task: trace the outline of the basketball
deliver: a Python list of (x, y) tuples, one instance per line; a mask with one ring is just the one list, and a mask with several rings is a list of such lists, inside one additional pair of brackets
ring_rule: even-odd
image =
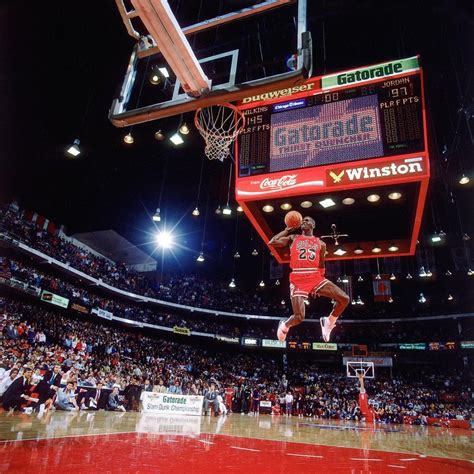
[(297, 211), (289, 211), (285, 216), (284, 221), (287, 227), (294, 228), (300, 227), (303, 219), (302, 214)]

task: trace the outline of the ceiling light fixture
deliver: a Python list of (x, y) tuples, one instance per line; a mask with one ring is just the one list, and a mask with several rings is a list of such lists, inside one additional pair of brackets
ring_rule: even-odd
[(454, 299), (452, 295), (450, 294), (449, 294), (447, 299), (449, 300), (447, 301), (452, 301)]
[(419, 299), (418, 301), (423, 304), (426, 303), (426, 299), (423, 293), (420, 293)]
[(227, 205), (223, 208), (222, 213), (222, 214), (228, 216), (232, 214), (232, 210), (230, 206), (228, 205)]
[(280, 282), (278, 278), (275, 283), (275, 286), (279, 286), (280, 284)]
[(395, 252), (399, 250), (399, 247), (393, 243), (388, 247), (388, 250), (391, 252)]
[(265, 287), (265, 282), (262, 280), (259, 284), (260, 287)]
[(448, 269), (445, 273), (446, 276), (451, 276), (452, 274), (450, 270)]
[(155, 132), (154, 137), (157, 141), (163, 141), (165, 138), (165, 136), (161, 130), (159, 130)]
[(158, 85), (161, 81), (161, 79), (159, 75), (156, 71), (151, 71), (151, 72), (149, 76), (149, 82), (153, 85)]
[(393, 301), (394, 301), (392, 297), (390, 296), (388, 300), (389, 303), (393, 303)]
[(406, 277), (406, 279), (412, 280), (411, 279), (413, 278), (411, 274), (409, 272)]
[(378, 201), (380, 200), (380, 196), (377, 194), (372, 194), (366, 197), (368, 201), (373, 203)]
[(189, 133), (190, 131), (186, 123), (183, 123), (179, 128), (179, 132), (184, 135), (190, 134)]
[(235, 288), (236, 286), (234, 278), (232, 278), (228, 286), (231, 288)]
[(378, 274), (375, 276), (375, 280), (381, 280), (381, 276), (382, 275)]
[(303, 208), (308, 208), (312, 207), (313, 203), (311, 201), (307, 200), (302, 202), (301, 201), (300, 206)]
[(360, 246), (358, 247), (354, 250), (354, 253), (358, 255), (359, 255), (365, 252), (364, 251)]
[(180, 145), (184, 143), (184, 141), (180, 134), (177, 132), (170, 137), (170, 141), (176, 146)]
[(219, 204), (215, 211), (215, 214), (220, 215), (222, 212), (221, 206)]
[(282, 203), (280, 206), (281, 209), (284, 210), (289, 210), (293, 207), (292, 206), (290, 203)]
[(432, 236), (431, 239), (432, 242), (434, 243), (441, 242), (442, 238), (439, 234), (435, 232)]
[(159, 72), (164, 76), (162, 77), (169, 78), (170, 76), (170, 75), (166, 67), (158, 67)]
[(197, 258), (197, 260), (196, 258), (197, 262), (204, 262), (205, 260), (203, 253), (202, 251)]
[(397, 200), (401, 198), (402, 196), (403, 195), (399, 192), (392, 192), (388, 194), (388, 198), (392, 200)]
[(474, 275), (474, 271), (473, 270), (469, 268), (467, 274), (468, 276), (472, 276)]
[(419, 276), (423, 278), (427, 276), (426, 272), (423, 265), (422, 267), (421, 265), (419, 272)]
[(129, 144), (133, 144), (134, 142), (134, 138), (130, 131), (128, 134), (123, 137), (123, 139), (124, 143)]
[(396, 281), (396, 277), (393, 272), (390, 276), (390, 280), (394, 281), (395, 279)]
[(160, 208), (157, 208), (156, 211), (151, 219), (155, 222), (160, 222), (161, 220), (160, 212)]
[(262, 210), (267, 213), (273, 212), (274, 208), (272, 205), (267, 204), (262, 207)]
[(328, 208), (336, 205), (336, 204), (331, 198), (327, 198), (319, 202), (319, 204), (324, 208)]
[(200, 212), (197, 206), (192, 212), (193, 217), (194, 216), (199, 216), (200, 214)]
[(364, 280), (362, 276), (359, 276), (357, 281), (359, 282), (363, 282)]
[(355, 203), (355, 199), (350, 197), (349, 197), (342, 199), (342, 203), (345, 205), (351, 205)]
[(72, 145), (70, 145), (66, 151), (66, 153), (73, 157), (77, 157), (81, 152), (81, 151), (79, 147), (80, 143), (80, 141), (79, 139), (75, 139)]
[(469, 183), (470, 182), (470, 178), (464, 174), (463, 174), (461, 178), (459, 180), (459, 184), (464, 185)]
[(334, 250), (334, 255), (341, 256), (342, 256), (347, 253), (346, 251), (343, 247), (339, 247), (335, 252)]
[(382, 250), (376, 243), (372, 249), (372, 253), (380, 253)]
[(168, 249), (172, 247), (173, 243), (173, 239), (171, 233), (170, 233), (166, 231), (161, 231), (163, 232), (159, 232), (156, 238), (156, 239), (158, 246), (164, 249)]
[(254, 249), (251, 254), (253, 256), (258, 256), (258, 250), (256, 249)]
[(239, 259), (240, 257), (239, 251), (238, 253), (237, 251), (234, 255), (235, 260), (236, 259)]
[(238, 211), (236, 212), (241, 212), (239, 213), (243, 212), (243, 208), (239, 205), (236, 210)]

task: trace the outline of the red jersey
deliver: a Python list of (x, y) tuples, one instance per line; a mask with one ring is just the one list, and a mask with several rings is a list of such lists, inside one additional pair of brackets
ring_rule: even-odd
[(290, 268), (294, 270), (306, 269), (315, 270), (319, 268), (321, 245), (320, 238), (313, 236), (297, 235), (292, 242), (290, 249)]
[(229, 387), (225, 389), (225, 399), (231, 401), (234, 395), (234, 390), (230, 387)]

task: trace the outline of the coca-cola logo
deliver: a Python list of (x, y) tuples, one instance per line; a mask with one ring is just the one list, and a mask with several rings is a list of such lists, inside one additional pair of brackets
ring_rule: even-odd
[(265, 178), (260, 184), (260, 189), (282, 189), (286, 187), (292, 186), (296, 184), (296, 180), (297, 174), (291, 175), (285, 175), (277, 179), (273, 179)]

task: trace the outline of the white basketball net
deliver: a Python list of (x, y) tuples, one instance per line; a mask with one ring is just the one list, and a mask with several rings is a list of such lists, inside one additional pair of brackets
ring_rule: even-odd
[(197, 109), (195, 115), (195, 126), (206, 142), (205, 154), (210, 160), (215, 159), (222, 161), (230, 154), (230, 146), (242, 130), (245, 124), (245, 118), (242, 112), (231, 104), (224, 104), (220, 105), (216, 105), (204, 108)]

